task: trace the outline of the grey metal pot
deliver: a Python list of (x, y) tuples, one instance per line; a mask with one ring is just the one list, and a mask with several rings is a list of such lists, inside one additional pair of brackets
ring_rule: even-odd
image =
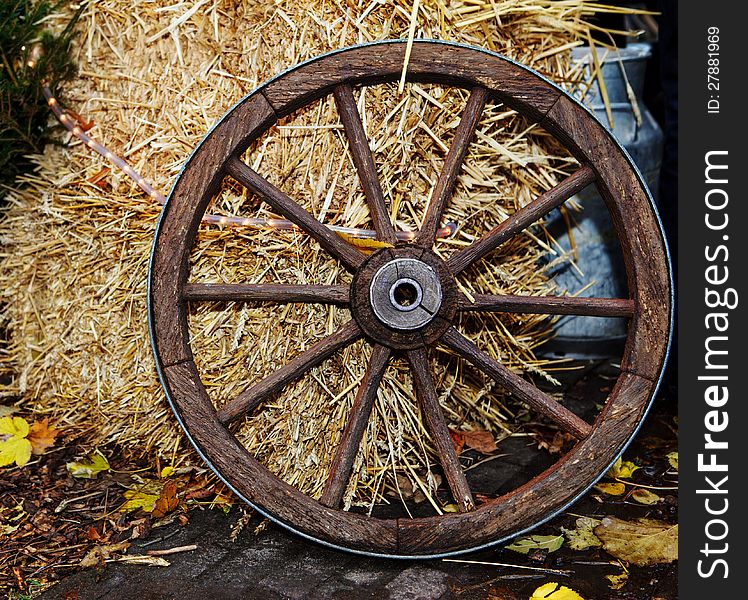
[[(636, 43), (617, 51), (597, 50), (613, 119), (612, 129), (608, 118), (596, 78), (585, 94), (576, 93), (603, 124), (610, 129), (636, 162), (653, 194), (658, 186), (663, 144), (663, 133), (644, 104), (642, 98), (646, 65), (651, 53), (650, 44)], [(583, 212), (569, 211), (577, 226), (572, 231), (577, 250), (576, 263), (583, 275), (568, 264), (561, 265), (550, 272), (559, 289), (574, 293), (590, 282), (596, 282), (581, 295), (603, 297), (627, 297), (626, 279), (620, 247), (603, 201), (591, 185), (576, 197), (582, 205)], [(543, 347), (542, 354), (577, 358), (600, 358), (618, 355), (626, 336), (626, 320), (618, 318), (571, 317), (561, 317), (556, 326), (557, 337)], [(550, 216), (549, 229), (564, 249), (569, 250), (571, 246), (565, 223), (557, 210)], [(591, 78), (592, 63), (588, 47), (573, 49), (572, 58), (585, 66), (588, 82)], [(632, 92), (635, 99), (634, 103), (629, 99)]]

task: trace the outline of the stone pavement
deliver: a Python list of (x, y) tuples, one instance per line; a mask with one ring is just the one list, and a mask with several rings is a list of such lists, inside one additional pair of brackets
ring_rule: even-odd
[[(109, 563), (104, 570), (89, 569), (73, 575), (42, 595), (43, 600), (96, 600), (226, 599), (279, 599), (386, 598), (394, 600), (470, 599), (489, 597), (503, 586), (496, 585), (495, 576), (506, 575), (506, 570), (437, 560), (421, 561), (388, 560), (358, 556), (327, 548), (291, 534), (272, 524), (256, 537), (252, 532), (254, 520), (236, 543), (229, 540), (230, 528), (236, 519), (215, 511), (194, 512), (188, 527), (173, 526), (153, 532), (150, 539), (166, 538), (145, 548), (132, 547), (128, 554), (144, 553), (148, 550), (198, 544), (198, 550), (166, 556), (171, 567), (155, 567)], [(543, 574), (508, 580), (527, 590), (526, 597), (548, 577)], [(484, 551), (483, 560), (496, 560), (495, 551)]]

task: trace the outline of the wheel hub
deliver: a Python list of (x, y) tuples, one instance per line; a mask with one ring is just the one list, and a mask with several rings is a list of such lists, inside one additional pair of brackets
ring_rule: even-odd
[(434, 319), (442, 303), (442, 291), (438, 276), (432, 267), (422, 261), (411, 258), (397, 258), (385, 264), (374, 274), (369, 289), (369, 300), (375, 316), (384, 324), (397, 330), (414, 330), (422, 327)]
[(351, 293), (351, 304), (353, 315), (365, 333), (376, 341), (394, 349), (413, 349), (432, 343), (442, 335), (450, 325), (456, 311), (456, 289), (453, 276), (444, 261), (431, 251), (413, 246), (402, 246), (381, 250), (369, 257), (354, 276)]

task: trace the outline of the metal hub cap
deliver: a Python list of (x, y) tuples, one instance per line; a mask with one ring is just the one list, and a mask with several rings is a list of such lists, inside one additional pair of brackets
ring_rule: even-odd
[(401, 330), (412, 330), (422, 327), (434, 319), (442, 304), (442, 289), (436, 271), (422, 261), (410, 258), (398, 258), (382, 266), (373, 277), (369, 290), (369, 297), (373, 311), (377, 318), (387, 326)]

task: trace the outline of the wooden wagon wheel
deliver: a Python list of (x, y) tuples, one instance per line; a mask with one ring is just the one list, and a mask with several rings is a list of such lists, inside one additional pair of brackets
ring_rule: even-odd
[[(155, 239), (149, 276), (149, 314), (152, 342), (162, 384), (180, 422), (201, 456), (240, 497), (283, 526), (320, 542), (358, 552), (394, 556), (434, 556), (462, 552), (498, 542), (537, 525), (573, 502), (607, 470), (639, 427), (657, 387), (670, 339), (672, 292), (668, 254), (658, 219), (643, 181), (625, 152), (585, 108), (540, 75), (497, 54), (466, 46), (430, 41), (415, 41), (408, 63), (408, 81), (448, 84), (471, 92), (415, 241), (397, 243), (351, 87), (397, 81), (404, 65), (405, 42), (391, 41), (348, 48), (308, 61), (270, 80), (238, 103), (206, 136), (185, 165), (164, 208)], [(458, 291), (453, 278), (593, 181), (604, 199), (621, 244), (627, 271), (629, 297), (622, 299), (478, 295), (473, 302)], [(451, 348), (535, 411), (579, 440), (556, 464), (521, 487), (477, 506), (451, 442), (432, 379), (426, 349), (438, 342)], [(453, 319), (460, 310), (627, 317), (630, 325), (619, 377), (597, 419), (591, 425), (481, 350), (452, 326)], [(483, 108), (489, 99), (499, 100), (552, 133), (582, 165), (577, 171), (445, 262), (433, 252), (436, 233)], [(362, 337), (374, 346), (371, 359), (341, 439), (322, 497), (314, 500), (274, 476), (239, 443), (228, 426), (337, 351)], [(418, 399), (459, 513), (412, 519), (382, 519), (340, 510), (341, 498), (385, 368), (393, 353), (404, 353), (410, 363)], [(306, 210), (244, 163), (239, 156), (279, 118), (328, 94), (333, 93), (379, 240), (397, 245), (367, 257), (312, 217)], [(188, 282), (189, 257), (202, 215), (224, 178), (231, 176), (305, 231), (353, 274), (351, 287), (312, 285), (212, 285)], [(187, 303), (207, 300), (230, 300), (348, 304), (353, 316), (344, 326), (217, 410), (209, 398), (194, 363), (188, 335)]]

